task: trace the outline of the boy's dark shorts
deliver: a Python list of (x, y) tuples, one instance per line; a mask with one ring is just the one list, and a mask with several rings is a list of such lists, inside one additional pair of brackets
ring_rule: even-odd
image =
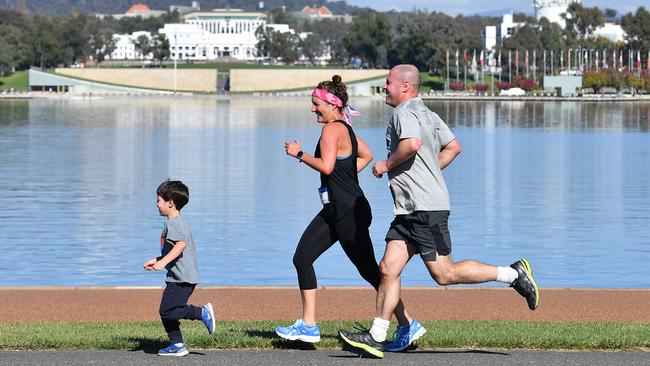
[(395, 240), (403, 240), (415, 246), (422, 259), (426, 261), (435, 261), (438, 255), (449, 255), (451, 252), (451, 240), (448, 228), (448, 219), (451, 211), (416, 211), (411, 214), (401, 215), (397, 215), (391, 224), (388, 232), (385, 238), (386, 241)]

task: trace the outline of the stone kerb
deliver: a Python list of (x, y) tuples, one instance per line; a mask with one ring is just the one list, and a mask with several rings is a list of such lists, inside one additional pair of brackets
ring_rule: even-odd
[[(65, 68), (57, 68), (54, 73), (81, 79), (115, 85), (126, 86), (138, 88), (165, 90), (174, 90), (174, 69), (129, 69), (87, 68), (83, 69)], [(215, 92), (217, 85), (217, 70), (213, 69), (176, 69), (176, 90), (181, 91), (208, 92)]]
[(234, 93), (247, 93), (288, 91), (306, 89), (311, 89), (319, 82), (325, 80), (330, 80), (333, 75), (337, 74), (341, 76), (344, 83), (348, 85), (372, 79), (385, 78), (390, 71), (383, 69), (367, 70), (345, 69), (230, 69), (230, 91)]

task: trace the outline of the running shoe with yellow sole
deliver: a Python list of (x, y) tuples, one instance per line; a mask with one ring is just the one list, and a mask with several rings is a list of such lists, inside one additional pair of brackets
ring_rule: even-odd
[(355, 348), (362, 350), (371, 355), (378, 358), (384, 358), (384, 343), (375, 341), (369, 331), (365, 330), (361, 332), (356, 333), (348, 332), (344, 330), (340, 330), (339, 334), (343, 340), (349, 345)]
[(539, 290), (532, 273), (532, 269), (529, 263), (526, 259), (523, 258), (509, 266), (518, 272), (518, 278), (514, 280), (510, 286), (514, 288), (517, 292), (527, 300), (528, 305), (531, 310), (535, 310), (539, 304)]

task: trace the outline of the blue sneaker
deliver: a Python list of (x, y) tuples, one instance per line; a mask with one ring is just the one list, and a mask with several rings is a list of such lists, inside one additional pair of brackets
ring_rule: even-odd
[(201, 305), (202, 312), (201, 319), (208, 331), (211, 335), (215, 333), (216, 322), (213, 309), (211, 303), (208, 303), (202, 306)]
[(306, 326), (302, 319), (298, 319), (294, 324), (288, 327), (276, 327), (276, 334), (282, 338), (285, 339), (294, 341), (297, 340), (310, 343), (315, 343), (320, 341), (320, 328), (318, 325), (312, 326)]
[(397, 352), (402, 351), (409, 347), (412, 343), (421, 337), (426, 333), (426, 329), (416, 320), (414, 318), (408, 326), (402, 326), (398, 325), (395, 331), (394, 336), (392, 341), (385, 346), (385, 350), (391, 352)]
[(181, 357), (186, 355), (190, 353), (189, 352), (187, 348), (187, 344), (184, 343), (179, 346), (172, 344), (164, 348), (159, 350), (158, 355), (161, 356), (170, 356)]

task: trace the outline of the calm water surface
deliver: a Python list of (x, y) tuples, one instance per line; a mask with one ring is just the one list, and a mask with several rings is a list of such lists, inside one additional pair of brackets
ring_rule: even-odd
[[(0, 170), (4, 188), (0, 200), (0, 231), (3, 235), (0, 286), (66, 285), (70, 286), (161, 285), (164, 274), (142, 271), (142, 262), (158, 254), (158, 240), (163, 221), (155, 208), (155, 188), (167, 177), (182, 179), (190, 187), (190, 202), (183, 211), (196, 238), (202, 285), (298, 285), (291, 259), (298, 238), (319, 207), (317, 173), (284, 154), (283, 141), (287, 138), (301, 139), (305, 150), (312, 151), (320, 134), (307, 97), (233, 97), (227, 100), (210, 97), (118, 97), (90, 99), (0, 101)], [(650, 287), (650, 103), (498, 102), (433, 102), (428, 105), (447, 121), (465, 150), (445, 172), (452, 202), (451, 229), (455, 260), (473, 258), (490, 264), (508, 265), (523, 255), (530, 259), (541, 287)], [(355, 128), (379, 158), (386, 155), (384, 133), (390, 110), (381, 100), (357, 98), (350, 101), (364, 114), (355, 120)], [(373, 207), (372, 235), (378, 260), (384, 252), (383, 237), (392, 218), (392, 204), (386, 179), (376, 180), (367, 169), (361, 175), (361, 183)], [(320, 285), (365, 285), (337, 245), (315, 263)], [(433, 284), (417, 256), (406, 269), (402, 282), (410, 287)]]

